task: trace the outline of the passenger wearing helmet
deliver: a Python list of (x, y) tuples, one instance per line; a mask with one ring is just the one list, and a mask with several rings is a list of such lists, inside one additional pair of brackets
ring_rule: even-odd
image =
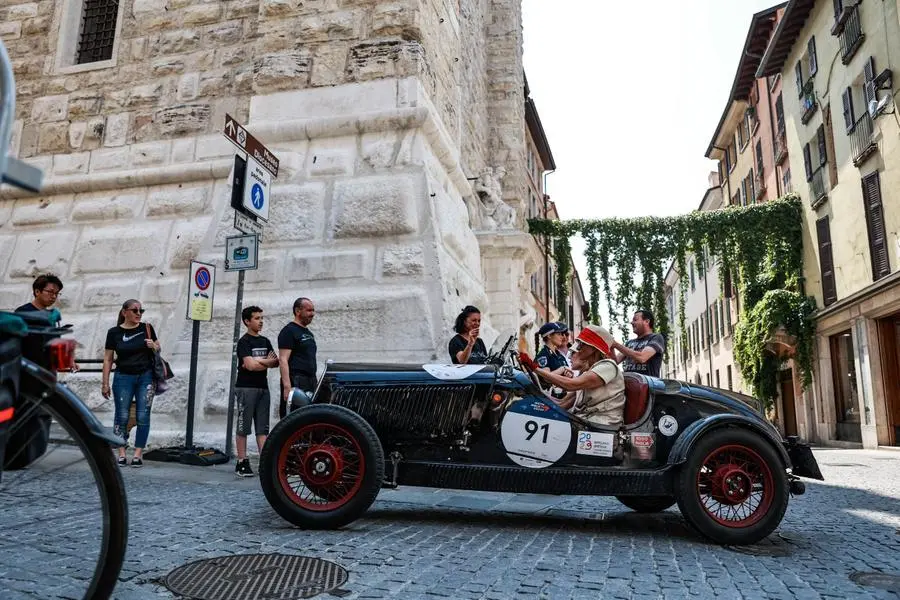
[(558, 403), (574, 414), (596, 425), (617, 426), (624, 424), (625, 386), (623, 371), (611, 357), (611, 346), (615, 340), (605, 328), (589, 324), (578, 335), (572, 347), (572, 367), (580, 373), (577, 377), (571, 378), (552, 373), (541, 374), (543, 378), (570, 393)]

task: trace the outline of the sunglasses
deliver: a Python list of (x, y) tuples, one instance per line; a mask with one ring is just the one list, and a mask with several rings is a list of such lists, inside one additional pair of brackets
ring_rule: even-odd
[(139, 314), (141, 315), (145, 313), (145, 309), (141, 308), (140, 309), (134, 308), (130, 308), (132, 309), (126, 309), (135, 314)]

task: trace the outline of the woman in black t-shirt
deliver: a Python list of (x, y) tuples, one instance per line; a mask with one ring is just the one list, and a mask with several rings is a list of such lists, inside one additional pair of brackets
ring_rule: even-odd
[[(153, 352), (161, 349), (156, 334), (150, 324), (140, 322), (144, 311), (139, 300), (130, 299), (124, 302), (119, 312), (117, 325), (109, 329), (106, 338), (102, 380), (102, 394), (107, 400), (112, 392), (115, 407), (114, 433), (124, 439), (125, 446), (120, 447), (118, 463), (123, 466), (127, 464), (126, 451), (129, 433), (127, 427), (131, 402), (135, 400), (137, 427), (134, 456), (131, 463), (133, 467), (142, 467), (142, 452), (149, 436), (150, 412), (154, 392), (153, 371)], [(109, 383), (110, 370), (115, 359), (116, 367), (111, 389)]]
[(487, 352), (485, 344), (479, 336), (481, 317), (479, 309), (473, 306), (466, 306), (456, 319), (454, 329), (457, 334), (450, 340), (448, 348), (452, 364), (484, 364), (487, 359)]

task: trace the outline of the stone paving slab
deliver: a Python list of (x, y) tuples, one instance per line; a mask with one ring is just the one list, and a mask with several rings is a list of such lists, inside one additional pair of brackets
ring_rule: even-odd
[[(147, 462), (145, 468), (124, 470), (131, 508), (131, 538), (116, 598), (174, 598), (160, 583), (170, 570), (193, 560), (231, 554), (280, 552), (320, 558), (338, 563), (350, 572), (346, 598), (452, 598), (457, 599), (574, 598), (744, 598), (895, 598), (897, 593), (858, 585), (849, 579), (855, 571), (878, 571), (900, 575), (900, 452), (816, 449), (826, 482), (808, 482), (806, 496), (793, 498), (780, 529), (760, 545), (734, 550), (705, 543), (685, 524), (676, 506), (656, 515), (640, 515), (625, 508), (613, 498), (475, 492), (418, 488), (383, 490), (366, 517), (338, 531), (302, 531), (286, 523), (266, 504), (257, 479), (236, 480), (231, 464), (206, 468)], [(45, 589), (36, 565), (32, 580), (21, 583), (42, 599), (63, 588)], [(0, 568), (0, 590), (7, 583)]]

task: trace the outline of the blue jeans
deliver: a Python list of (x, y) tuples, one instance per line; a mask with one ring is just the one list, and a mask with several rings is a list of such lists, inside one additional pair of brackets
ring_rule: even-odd
[(127, 428), (130, 406), (133, 399), (136, 403), (136, 412), (137, 428), (135, 444), (135, 448), (144, 448), (148, 439), (150, 422), (150, 411), (154, 393), (153, 374), (152, 369), (140, 374), (127, 374), (119, 372), (114, 372), (112, 387), (115, 406), (114, 426), (113, 431), (115, 435), (122, 437), (127, 444), (129, 435)]

